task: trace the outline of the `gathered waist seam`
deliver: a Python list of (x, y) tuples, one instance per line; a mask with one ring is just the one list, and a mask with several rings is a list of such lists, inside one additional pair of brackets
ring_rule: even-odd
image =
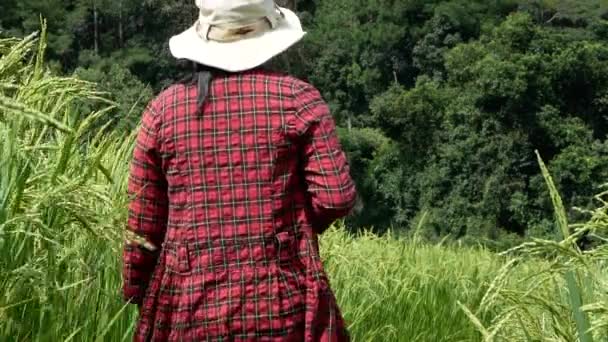
[(188, 272), (194, 268), (199, 269), (211, 270), (236, 266), (244, 266), (248, 265), (265, 266), (272, 262), (287, 261), (297, 255), (297, 239), (302, 235), (294, 232), (281, 232), (270, 236), (235, 239), (226, 239), (219, 241), (176, 241), (168, 240), (163, 243), (163, 250), (166, 255), (168, 266), (182, 272)]

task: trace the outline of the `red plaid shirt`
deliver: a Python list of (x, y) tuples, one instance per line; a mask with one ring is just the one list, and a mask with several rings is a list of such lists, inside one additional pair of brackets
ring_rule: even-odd
[(353, 206), (356, 195), (348, 164), (336, 135), (334, 121), (318, 90), (305, 82), (288, 76), (257, 70), (213, 79), (202, 113), (197, 110), (197, 86), (175, 85), (162, 93), (150, 103), (144, 114), (134, 153), (129, 182), (130, 203), (128, 229), (159, 248), (155, 253), (128, 242), (124, 250), (124, 299), (142, 305), (135, 337), (138, 341), (260, 340), (265, 341), (347, 341), (344, 324), (319, 256), (317, 237), (335, 219), (345, 216)]

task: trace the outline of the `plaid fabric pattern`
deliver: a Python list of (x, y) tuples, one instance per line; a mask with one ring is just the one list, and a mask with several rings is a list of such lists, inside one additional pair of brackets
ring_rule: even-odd
[(166, 90), (150, 103), (144, 113), (131, 166), (129, 193), (132, 197), (129, 207), (128, 229), (159, 248), (154, 253), (130, 242), (124, 248), (124, 299), (140, 305), (140, 317), (135, 336), (137, 341), (348, 341), (348, 335), (319, 256), (317, 236), (333, 221), (348, 214), (354, 204), (356, 193), (347, 162), (336, 135), (334, 121), (326, 104), (317, 90), (305, 82), (292, 77), (258, 70), (215, 78), (212, 82), (202, 113), (196, 109), (197, 86), (175, 85)]

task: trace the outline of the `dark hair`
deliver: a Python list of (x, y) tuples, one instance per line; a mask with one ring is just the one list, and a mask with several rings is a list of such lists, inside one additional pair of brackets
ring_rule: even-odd
[[(204, 102), (208, 96), (209, 86), (213, 78), (217, 76), (224, 76), (229, 74), (229, 72), (183, 59), (177, 60), (177, 74), (176, 81), (178, 84), (193, 85), (198, 84), (197, 109), (197, 114), (201, 113)], [(256, 69), (263, 69), (269, 71), (277, 71), (278, 68), (273, 63), (274, 59), (255, 68)]]
[(177, 83), (189, 85), (198, 85), (197, 108), (197, 114), (201, 113), (204, 102), (208, 96), (209, 86), (214, 76), (223, 75), (228, 72), (215, 68), (214, 68), (186, 60), (178, 60), (177, 64), (178, 70), (178, 78)]

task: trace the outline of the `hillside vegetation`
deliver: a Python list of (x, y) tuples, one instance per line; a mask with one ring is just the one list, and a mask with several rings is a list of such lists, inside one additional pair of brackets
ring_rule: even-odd
[[(297, 10), (308, 33), (304, 40), (269, 65), (310, 81), (321, 90), (341, 128), (340, 135), (350, 160), (360, 196), (356, 212), (346, 220), (349, 232), (362, 230), (410, 232), (424, 214), (427, 220), (421, 235), (433, 243), (446, 239), (504, 251), (531, 237), (557, 239), (561, 234), (553, 219), (553, 208), (534, 153), (537, 149), (551, 171), (557, 188), (568, 205), (566, 213), (572, 222), (589, 218), (571, 207), (591, 209), (596, 205), (592, 199), (608, 176), (608, 2), (597, 0), (290, 0)], [(48, 59), (54, 72), (94, 82), (117, 104), (96, 124), (100, 126), (112, 120), (111, 131), (127, 135), (137, 124), (143, 108), (152, 96), (190, 69), (178, 66), (167, 50), (169, 37), (187, 28), (196, 18), (194, 1), (154, 0), (2, 0), (0, 15), (0, 35), (23, 37), (39, 28), (39, 15), (49, 20)], [(83, 100), (83, 110), (94, 111), (105, 108), (103, 103)]]

